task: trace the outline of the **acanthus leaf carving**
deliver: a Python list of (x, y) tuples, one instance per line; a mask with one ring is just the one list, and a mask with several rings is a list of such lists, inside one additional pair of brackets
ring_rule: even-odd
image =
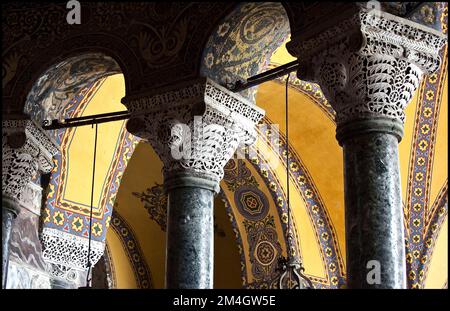
[(53, 162), (52, 158), (58, 151), (57, 145), (33, 120), (2, 120), (2, 154), (3, 158), (2, 165), (2, 193), (12, 198), (19, 198), (24, 188), (38, 172), (49, 173), (53, 166)]
[(201, 80), (183, 87), (156, 95), (131, 99), (125, 99), (124, 103), (132, 114), (132, 117), (127, 125), (127, 129), (134, 134), (148, 140), (164, 164), (164, 175), (167, 179), (177, 174), (188, 171), (194, 176), (207, 178), (218, 183), (223, 177), (223, 168), (227, 162), (233, 155), (239, 144), (252, 144), (256, 138), (256, 132), (254, 127), (264, 115), (264, 111), (242, 97), (231, 92), (208, 79)]
[[(45, 261), (54, 265), (57, 267), (68, 269), (73, 269), (81, 271), (87, 270), (88, 264), (89, 239), (81, 237), (53, 228), (45, 227), (40, 236), (43, 248), (43, 257)], [(91, 243), (89, 255), (89, 259), (91, 266), (96, 264), (97, 262), (103, 254), (105, 247), (105, 243), (93, 240), (89, 241)]]
[(436, 31), (384, 12), (376, 11), (371, 11), (361, 8), (356, 14), (314, 37), (303, 41), (295, 40), (288, 43), (288, 50), (302, 61), (298, 74), (299, 78), (318, 83), (326, 97), (337, 113), (336, 119), (338, 124), (365, 117), (384, 117), (397, 120), (403, 123), (405, 119), (404, 110), (419, 86), (422, 75), (436, 71), (440, 65), (439, 51), (445, 43), (444, 37)]

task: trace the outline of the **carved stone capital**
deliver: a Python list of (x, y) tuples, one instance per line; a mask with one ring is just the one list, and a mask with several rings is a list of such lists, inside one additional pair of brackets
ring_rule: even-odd
[(255, 125), (261, 120), (265, 112), (261, 109), (244, 98), (222, 87), (209, 79), (202, 78), (193, 83), (182, 86), (178, 86), (155, 95), (150, 95), (137, 98), (126, 98), (122, 101), (132, 114), (127, 124), (128, 131), (149, 141), (155, 151), (164, 163), (164, 176), (167, 181), (179, 175), (203, 178), (219, 183), (223, 176), (223, 168), (227, 162), (233, 155), (239, 144), (252, 144), (256, 139)]
[(83, 284), (82, 276), (85, 276), (86, 272), (72, 267), (66, 266), (62, 264), (58, 264), (46, 262), (47, 266), (46, 267), (46, 272), (52, 277), (52, 281), (63, 285), (62, 288), (76, 288), (78, 284), (78, 286)]
[(18, 200), (24, 188), (38, 172), (49, 173), (53, 166), (52, 158), (58, 151), (58, 146), (33, 120), (2, 120), (2, 127), (2, 194)]
[(88, 253), (89, 255), (89, 261), (92, 266), (95, 265), (103, 254), (105, 247), (105, 243), (93, 240), (91, 240), (91, 248), (89, 252), (89, 239), (81, 237), (56, 229), (47, 227), (43, 229), (40, 235), (40, 239), (42, 243), (43, 250), (42, 255), (44, 260), (48, 263), (54, 264), (52, 267), (51, 274), (55, 276), (63, 276), (56, 274), (56, 268), (63, 269), (59, 272), (66, 272), (72, 269), (83, 271), (88, 270)]
[(287, 45), (288, 51), (300, 60), (300, 68), (297, 74), (300, 79), (318, 83), (326, 97), (336, 112), (338, 125), (357, 119), (364, 119), (378, 117), (397, 120), (403, 123), (405, 118), (404, 110), (419, 85), (422, 75), (436, 71), (440, 65), (439, 51), (445, 43), (445, 37), (436, 31), (421, 25), (378, 10), (368, 10), (361, 7), (355, 13), (318, 34), (304, 34), (291, 40)]

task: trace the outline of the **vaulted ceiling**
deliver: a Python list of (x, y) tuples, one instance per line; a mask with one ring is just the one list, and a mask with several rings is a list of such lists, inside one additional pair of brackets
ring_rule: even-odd
[[(3, 115), (21, 115), (23, 111), (40, 121), (49, 118), (72, 117), (124, 110), (120, 102), (123, 96), (204, 75), (224, 84), (248, 77), (272, 67), (294, 60), (284, 48), (290, 33), (303, 32), (344, 4), (322, 5), (318, 3), (301, 4), (257, 3), (185, 4), (87, 3), (82, 5), (82, 25), (70, 27), (53, 21), (65, 18), (66, 7), (55, 4), (30, 4), (28, 9), (10, 3), (2, 13), (4, 54), (3, 69)], [(256, 156), (245, 160), (231, 160), (225, 168), (225, 176), (215, 203), (215, 287), (273, 287), (276, 281), (276, 256), (286, 253), (285, 237), (287, 228), (285, 152), (290, 150), (293, 217), (297, 251), (317, 288), (337, 288), (345, 285), (345, 241), (342, 150), (335, 140), (334, 112), (317, 85), (292, 78), (290, 85), (290, 118), (293, 122), (288, 144), (284, 136), (284, 79), (280, 78), (241, 94), (254, 100), (267, 112), (255, 146)], [(161, 163), (151, 147), (126, 131), (123, 121), (99, 125), (99, 146), (94, 193), (94, 240), (101, 242), (106, 240), (113, 264), (116, 283), (119, 288), (162, 288), (164, 283), (165, 232), (165, 196), (162, 192)], [(445, 61), (438, 72), (425, 78), (406, 110), (405, 134), (400, 146), (401, 168), (407, 242), (408, 278), (410, 288), (424, 282), (425, 287), (441, 287), (446, 284), (447, 256), (447, 95), (448, 73)], [(90, 126), (51, 132), (61, 146), (61, 154), (55, 158), (44, 215), (44, 227), (64, 231), (79, 237), (87, 236), (88, 215), (94, 131)], [(386, 10), (422, 23), (447, 33), (447, 4), (390, 3), (384, 5)], [(282, 134), (277, 138), (271, 129), (277, 123)], [(442, 52), (442, 59), (447, 60), (447, 45)]]

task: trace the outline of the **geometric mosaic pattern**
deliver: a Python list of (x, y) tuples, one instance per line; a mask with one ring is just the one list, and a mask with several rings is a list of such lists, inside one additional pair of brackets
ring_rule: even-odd
[[(88, 238), (89, 234), (89, 216), (90, 208), (79, 204), (62, 200), (65, 182), (67, 174), (66, 155), (69, 133), (75, 128), (69, 128), (52, 131), (57, 142), (61, 147), (61, 153), (54, 157), (54, 162), (55, 166), (52, 172), (46, 206), (46, 213), (49, 217), (44, 223), (44, 227), (54, 228), (73, 235)], [(93, 209), (93, 230), (92, 239), (97, 241), (104, 242), (106, 235), (106, 229), (110, 221), (114, 202), (126, 165), (133, 152), (138, 140), (123, 127), (119, 135), (117, 147), (109, 168), (108, 175), (105, 177), (103, 191), (98, 207)], [(69, 103), (65, 108), (64, 115), (67, 119), (78, 116), (89, 102), (90, 99), (101, 86), (105, 79), (101, 79), (98, 81), (90, 84), (79, 92)]]
[[(442, 48), (440, 55), (442, 61), (440, 69), (436, 73), (425, 76), (418, 91), (419, 97), (415, 120), (409, 120), (414, 123), (412, 147), (409, 166), (408, 179), (406, 187), (407, 195), (404, 205), (405, 219), (405, 233), (407, 276), (408, 288), (423, 288), (433, 251), (434, 246), (442, 224), (448, 213), (448, 181), (446, 180), (434, 202), (430, 202), (430, 196), (436, 134), (439, 121), (439, 113), (441, 105), (447, 105), (442, 100), (444, 80), (448, 72), (448, 44)], [(425, 3), (410, 19), (441, 31), (446, 35), (448, 30), (448, 3)]]
[(132, 267), (134, 273), (138, 288), (143, 289), (149, 289), (153, 288), (151, 273), (150, 269), (145, 259), (145, 257), (134, 232), (131, 227), (119, 213), (118, 213), (116, 209), (113, 213), (111, 223), (111, 227), (116, 233), (119, 238), (128, 257)]
[[(306, 167), (292, 146), (289, 146), (289, 158), (291, 178), (295, 187), (294, 189), (298, 189), (307, 209), (310, 221), (314, 229), (317, 244), (321, 254), (323, 265), (327, 275), (326, 279), (317, 278), (313, 276), (309, 276), (314, 284), (314, 288), (339, 288), (345, 285), (343, 256), (341, 254), (338, 246), (337, 235), (331, 221), (322, 199), (317, 188), (314, 184), (310, 175)], [(264, 181), (271, 191), (272, 196), (277, 204), (284, 227), (283, 232), (288, 231), (286, 194), (282, 186), (275, 173), (269, 169), (261, 171), (260, 173)], [(269, 132), (264, 133), (260, 133), (260, 138), (266, 141), (273, 151), (279, 154), (282, 166), (286, 166), (285, 160), (287, 152), (287, 147), (284, 134), (280, 132), (278, 137), (274, 136)], [(257, 155), (251, 162), (256, 170), (260, 171), (259, 164), (264, 161), (260, 154), (256, 152)], [(273, 123), (265, 116), (264, 123), (269, 125)], [(292, 234), (296, 234), (297, 230), (294, 228)], [(295, 241), (299, 241), (299, 237), (295, 236)]]
[[(222, 188), (221, 196), (224, 202), (234, 230), (236, 235), (239, 252), (241, 256), (241, 262), (243, 285), (247, 288), (270, 288), (276, 286), (276, 279), (279, 274), (276, 270), (277, 266), (277, 260), (282, 252), (282, 246), (279, 242), (284, 241), (283, 237), (279, 237), (274, 222), (274, 215), (269, 214), (270, 205), (268, 199), (264, 193), (260, 190), (260, 186), (251, 172), (246, 166), (246, 161), (238, 159), (231, 159), (224, 167), (224, 177), (222, 187), (227, 187), (227, 192), (231, 191), (234, 196), (227, 197)], [(239, 231), (239, 227), (236, 223), (236, 216), (232, 212), (231, 205), (237, 206), (237, 211), (243, 216), (242, 224), (246, 232), (246, 238), (249, 246), (249, 250), (247, 254), (243, 254), (244, 247), (240, 236), (244, 233)], [(246, 265), (246, 256), (248, 256), (250, 263), (250, 270), (255, 281), (250, 283)], [(233, 203), (232, 205), (229, 201), (233, 197)]]
[(443, 62), (439, 71), (425, 78), (419, 90), (419, 99), (416, 116), (414, 121), (413, 144), (409, 167), (407, 189), (407, 198), (405, 204), (405, 228), (408, 288), (423, 288), (427, 267), (431, 259), (432, 250), (441, 225), (447, 214), (447, 184), (443, 185), (439, 195), (434, 203), (430, 201), (432, 165), (434, 157), (434, 151), (440, 106), (447, 103), (441, 103), (442, 88), (443, 80), (447, 72), (447, 45), (441, 53)]
[[(201, 76), (206, 76), (223, 85), (253, 76), (263, 71), (268, 64), (272, 54), (289, 35), (289, 24), (286, 12), (281, 3), (260, 2), (254, 3), (239, 3), (232, 12), (226, 16), (210, 37), (203, 51), (201, 72)], [(245, 97), (254, 99), (256, 88), (251, 88), (238, 93)]]

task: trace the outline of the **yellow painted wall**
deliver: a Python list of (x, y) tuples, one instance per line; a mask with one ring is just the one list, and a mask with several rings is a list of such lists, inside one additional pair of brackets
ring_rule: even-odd
[(140, 143), (136, 148), (134, 153), (129, 162), (126, 170), (122, 179), (118, 194), (117, 193), (115, 208), (120, 214), (130, 225), (133, 229), (138, 239), (139, 244), (144, 254), (152, 274), (153, 288), (164, 288), (164, 283), (165, 239), (165, 234), (160, 228), (157, 223), (151, 220), (146, 210), (138, 197), (132, 195), (132, 192), (143, 192), (148, 187), (154, 186), (155, 181), (161, 185), (162, 181), (161, 169), (163, 165), (148, 144)]
[(405, 112), (406, 120), (404, 126), (404, 135), (399, 145), (400, 171), (401, 175), (402, 197), (403, 202), (405, 203), (407, 199), (407, 186), (411, 159), (410, 158), (412, 151), (413, 146), (412, 144), (414, 132), (414, 126), (415, 116), (417, 112), (418, 102), (420, 100), (419, 95), (422, 92), (418, 89), (410, 102), (406, 107)]
[[(63, 199), (85, 205), (90, 207), (94, 143), (95, 129), (90, 126), (83, 126), (72, 129), (70, 139), (71, 143), (67, 151), (67, 157), (68, 171)], [(94, 208), (97, 208), (104, 186), (106, 176), (111, 169), (110, 167), (118, 141), (119, 135), (124, 125), (124, 121), (116, 121), (98, 125), (98, 132), (94, 196)], [(81, 116), (91, 115), (124, 110), (124, 106), (120, 103), (120, 99), (125, 95), (125, 88), (123, 74), (118, 74), (106, 78), (100, 87), (82, 113)]]
[[(270, 62), (275, 65), (283, 65), (293, 61), (297, 59), (291, 55), (287, 50), (284, 43), (273, 53), (271, 57)], [(286, 40), (286, 42), (290, 42), (290, 35)]]
[[(305, 269), (305, 274), (319, 278), (326, 279), (327, 275), (323, 260), (322, 259), (319, 247), (315, 234), (315, 230), (304, 201), (299, 191), (294, 185), (295, 181), (290, 177), (290, 198), (292, 209), (292, 216), (294, 221), (294, 225), (297, 231), (297, 235), (300, 239), (298, 245)], [(281, 164), (281, 159), (278, 159), (280, 164), (272, 166), (272, 172), (276, 174), (282, 188), (287, 189), (286, 174), (286, 170), (285, 166)], [(260, 137), (254, 145), (261, 150), (264, 150), (264, 157), (277, 157), (274, 150), (268, 146)], [(267, 196), (270, 197), (269, 189), (263, 189), (267, 191)], [(281, 227), (277, 231), (281, 234)]]
[[(345, 255), (345, 232), (343, 178), (343, 159), (342, 150), (335, 138), (335, 126), (320, 108), (306, 95), (290, 88), (289, 96), (290, 108), (289, 114), (290, 126), (290, 142), (307, 168), (324, 202), (338, 236), (339, 245), (341, 253)], [(265, 110), (268, 117), (274, 124), (279, 124), (280, 132), (285, 133), (285, 109), (284, 86), (275, 82), (268, 82), (259, 86), (257, 96), (257, 104)], [(299, 232), (300, 242), (303, 246), (305, 259), (309, 265), (308, 269), (315, 272), (317, 276), (322, 275), (323, 271), (322, 263), (317, 257), (312, 255), (319, 252), (318, 245), (313, 238), (312, 232)], [(296, 193), (292, 193), (294, 202), (295, 218), (298, 222), (297, 227), (304, 231), (311, 227), (309, 219), (306, 215), (305, 206)], [(279, 171), (279, 179), (285, 181), (285, 169), (280, 166)]]

